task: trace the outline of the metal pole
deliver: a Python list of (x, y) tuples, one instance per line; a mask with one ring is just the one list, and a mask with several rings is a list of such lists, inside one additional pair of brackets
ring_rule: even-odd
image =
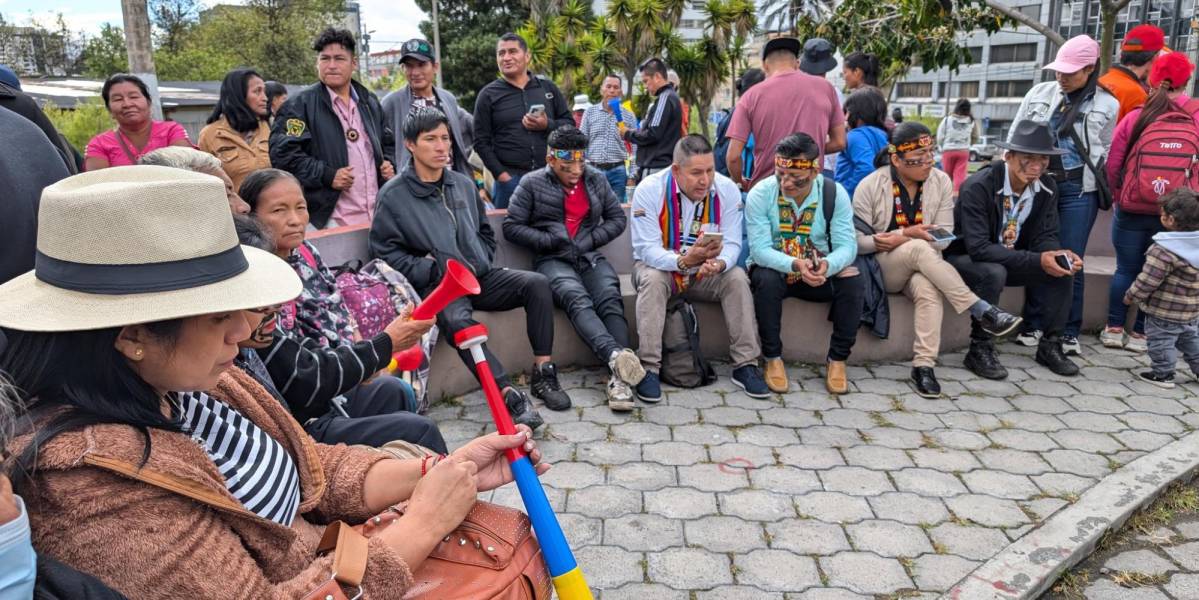
[(439, 66), (436, 75), (436, 84), (439, 88), (444, 87), (442, 81), (442, 71), (440, 67), (441, 60), (439, 31), (438, 10), (438, 0), (431, 0), (433, 33), (434, 57)]
[(126, 47), (130, 71), (144, 82), (149, 89), (152, 101), (151, 106), (153, 120), (163, 120), (163, 114), (155, 65), (153, 60), (151, 38), (151, 31), (146, 0), (121, 0)]

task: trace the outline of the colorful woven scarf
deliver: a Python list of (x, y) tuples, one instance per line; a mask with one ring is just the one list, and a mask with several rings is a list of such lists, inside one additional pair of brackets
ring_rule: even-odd
[[(794, 258), (802, 258), (806, 255), (805, 248), (808, 244), (812, 225), (816, 214), (817, 202), (803, 209), (797, 222), (793, 202), (785, 197), (780, 191), (777, 202), (779, 217), (779, 228), (781, 239), (780, 251)], [(801, 280), (800, 273), (792, 272), (787, 275), (787, 284), (793, 284)]]
[[(681, 202), (679, 190), (672, 173), (668, 173), (662, 206), (659, 218), (664, 247), (677, 253), (681, 252), (684, 247), (694, 244), (700, 227), (706, 224), (720, 225), (721, 209), (720, 200), (714, 186), (703, 202), (703, 207), (697, 223), (693, 222), (692, 231), (682, 232)], [(685, 290), (688, 284), (686, 273), (676, 271), (673, 275), (676, 294)]]

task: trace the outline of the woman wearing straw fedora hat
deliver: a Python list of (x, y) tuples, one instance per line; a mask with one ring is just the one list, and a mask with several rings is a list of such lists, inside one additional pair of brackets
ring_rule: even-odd
[[(288, 264), (267, 252), (238, 245), (221, 182), (213, 177), (164, 167), (135, 166), (84, 173), (48, 186), (42, 195), (35, 270), (0, 286), (0, 328), (9, 341), (0, 364), (24, 393), (29, 415), (12, 445), (14, 489), (24, 498), (38, 551), (94, 575), (130, 598), (294, 598), (341, 583), (360, 586), (363, 598), (401, 598), (413, 584), (413, 573), (474, 505), (477, 493), (512, 481), (502, 451), (523, 445), (536, 461), (541, 457), (526, 428), (511, 436), (487, 435), (446, 456), (402, 461), (373, 450), (315, 444), (281, 404), (245, 373), (229, 369), (251, 327), (245, 310), (288, 301), (300, 292), (300, 282)], [(366, 540), (350, 529), (333, 526), (332, 551), (320, 556), (323, 523), (360, 522), (406, 500), (404, 515)]]

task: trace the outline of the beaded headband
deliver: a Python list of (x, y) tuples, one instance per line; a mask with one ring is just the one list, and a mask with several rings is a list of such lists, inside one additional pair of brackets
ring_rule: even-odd
[(819, 162), (818, 160), (811, 160), (800, 158), (787, 158), (776, 156), (775, 159), (775, 166), (781, 168), (810, 169), (818, 166)]
[(549, 154), (554, 157), (560, 160), (573, 161), (584, 161), (585, 151), (581, 150), (569, 150), (549, 149)]
[(917, 139), (902, 143), (898, 145), (888, 145), (888, 152), (892, 154), (899, 153), (904, 153), (921, 148), (931, 147), (934, 144), (932, 138), (928, 135), (920, 135)]

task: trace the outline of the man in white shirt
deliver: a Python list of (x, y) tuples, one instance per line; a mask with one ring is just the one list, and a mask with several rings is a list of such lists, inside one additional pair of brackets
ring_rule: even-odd
[(659, 374), (662, 358), (662, 341), (667, 303), (676, 296), (688, 301), (720, 302), (731, 341), (730, 355), (734, 368), (732, 381), (753, 397), (770, 396), (757, 364), (760, 350), (755, 327), (752, 296), (747, 275), (736, 263), (741, 251), (742, 211), (740, 191), (730, 179), (716, 173), (711, 144), (701, 135), (687, 135), (675, 145), (671, 167), (644, 178), (636, 188), (633, 201), (632, 237), (634, 253), (634, 284), (637, 289), (636, 314), (640, 357), (647, 374), (637, 388), (637, 396), (648, 403), (661, 400)]

